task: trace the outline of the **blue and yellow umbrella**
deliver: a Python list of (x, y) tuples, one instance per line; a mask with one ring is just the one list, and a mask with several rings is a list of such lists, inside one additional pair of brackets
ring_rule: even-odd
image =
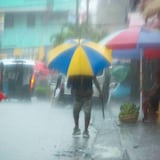
[(48, 67), (51, 69), (55, 69), (67, 75), (67, 76), (84, 75), (91, 76), (96, 75), (102, 70), (107, 67), (111, 65), (112, 58), (111, 51), (104, 46), (101, 45), (97, 43), (95, 43), (85, 39), (71, 39), (66, 41), (62, 44), (50, 50), (48, 54)]

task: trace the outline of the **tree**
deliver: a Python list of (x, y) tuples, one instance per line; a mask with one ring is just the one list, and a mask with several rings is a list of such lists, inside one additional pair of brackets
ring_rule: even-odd
[(73, 25), (71, 24), (67, 24), (63, 26), (62, 27), (61, 32), (57, 34), (57, 35), (53, 37), (52, 35), (51, 40), (53, 44), (53, 46), (55, 46), (59, 44), (64, 42), (66, 39), (73, 38), (82, 38), (89, 39), (93, 41), (97, 42), (104, 37), (107, 33), (107, 31), (100, 31), (96, 29), (91, 26), (90, 26), (85, 23), (83, 24), (77, 24)]
[(160, 30), (160, 0), (141, 0), (140, 3), (139, 7), (141, 12), (143, 15), (145, 19), (145, 22), (147, 27)]

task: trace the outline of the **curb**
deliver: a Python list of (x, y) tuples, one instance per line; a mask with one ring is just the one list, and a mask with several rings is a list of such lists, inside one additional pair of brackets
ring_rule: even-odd
[[(102, 124), (101, 128), (100, 125), (94, 124), (96, 129), (97, 128), (98, 128), (97, 135), (96, 134), (94, 145), (92, 151), (92, 160), (130, 160), (127, 150), (122, 146), (120, 132), (118, 127), (117, 126), (113, 117), (113, 115), (110, 110), (108, 106), (107, 108), (108, 108), (105, 113), (106, 114), (106, 118), (103, 122), (101, 119), (100, 123), (102, 123)], [(96, 126), (97, 125), (97, 127)]]

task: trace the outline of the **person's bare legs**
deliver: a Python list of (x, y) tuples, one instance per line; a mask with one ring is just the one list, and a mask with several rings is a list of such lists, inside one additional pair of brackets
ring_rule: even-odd
[(148, 102), (150, 101), (146, 101), (143, 103), (143, 107), (142, 105), (144, 115), (143, 122), (148, 122), (149, 118), (148, 120), (148, 112), (149, 108), (151, 108), (152, 107), (150, 103)]
[(89, 130), (88, 129), (90, 122), (90, 115), (86, 115), (85, 113), (85, 130)]
[(75, 104), (73, 110), (74, 124), (75, 122), (75, 128), (79, 128), (79, 116), (81, 108), (79, 103), (75, 102)]
[(89, 134), (88, 129), (90, 123), (91, 115), (91, 99), (87, 99), (86, 101), (85, 99), (84, 106), (84, 111), (85, 117), (84, 115), (85, 124), (84, 122), (85, 125), (83, 135), (83, 137), (88, 138), (89, 138)]
[(81, 103), (77, 101), (74, 102), (73, 111), (73, 116), (75, 125), (73, 133), (73, 135), (80, 135), (79, 122), (79, 116), (81, 108)]
[(143, 121), (147, 120), (148, 116), (147, 113), (148, 103), (144, 102), (142, 106), (143, 111), (144, 115)]

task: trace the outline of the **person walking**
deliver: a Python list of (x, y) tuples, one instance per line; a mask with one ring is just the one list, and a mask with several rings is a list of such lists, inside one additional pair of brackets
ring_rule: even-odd
[(98, 82), (95, 76), (72, 76), (68, 78), (67, 86), (71, 87), (71, 91), (73, 98), (73, 115), (75, 126), (73, 130), (73, 134), (71, 134), (75, 137), (81, 134), (81, 132), (79, 126), (79, 115), (82, 108), (84, 112), (85, 123), (84, 127), (83, 136), (85, 138), (89, 138), (89, 133), (88, 129), (90, 122), (91, 115), (91, 111), (92, 105), (91, 106), (93, 90), (93, 86), (92, 82), (94, 82), (95, 85), (99, 92), (100, 96), (100, 98), (103, 98), (103, 96)]

